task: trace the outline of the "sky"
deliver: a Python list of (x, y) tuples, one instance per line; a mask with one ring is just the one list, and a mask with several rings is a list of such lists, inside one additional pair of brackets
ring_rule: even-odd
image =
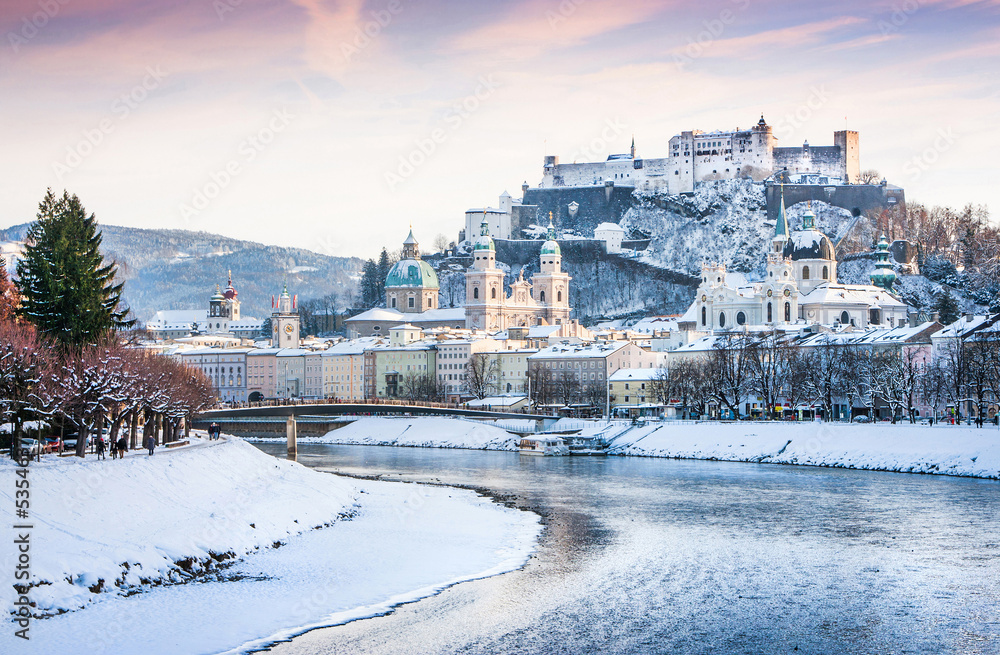
[(341, 256), (373, 256), (384, 246), (398, 249), (410, 226), (426, 249), (440, 233), (454, 240), (470, 207), (495, 206), (505, 189), (518, 199), (522, 184), (539, 185), (544, 154), (559, 155), (562, 162), (597, 160), (627, 150), (634, 135), (639, 157), (666, 157), (669, 138), (683, 130), (748, 128), (763, 114), (783, 146), (832, 144), (835, 129), (859, 130), (862, 169), (874, 169), (906, 190), (908, 200), (943, 205), (987, 204), (997, 216), (993, 195), (1000, 176), (1000, 0), (842, 0), (834, 3), (752, 0), (172, 0), (6, 0), (0, 6), (0, 227), (31, 221), (47, 187), (77, 194), (103, 224), (195, 230)]

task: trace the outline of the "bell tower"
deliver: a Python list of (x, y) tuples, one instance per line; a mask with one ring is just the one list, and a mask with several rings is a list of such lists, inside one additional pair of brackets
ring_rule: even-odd
[(271, 344), (273, 348), (298, 348), (300, 341), (300, 320), (296, 308), (296, 298), (289, 294), (286, 284), (281, 295), (273, 305), (271, 324), (272, 331)]
[(504, 290), (504, 272), (496, 267), (495, 243), (489, 233), (489, 228), (485, 218), (481, 224), (481, 232), (473, 246), (473, 266), (466, 274), (466, 327), (472, 329), (501, 330), (506, 328), (503, 309), (506, 297)]
[(540, 253), (540, 273), (532, 277), (532, 288), (535, 301), (542, 306), (541, 316), (549, 325), (560, 325), (568, 322), (571, 310), (569, 303), (569, 283), (571, 279), (569, 275), (561, 271), (561, 249), (556, 239), (556, 235), (552, 220), (552, 215), (550, 211), (547, 240), (543, 243)]

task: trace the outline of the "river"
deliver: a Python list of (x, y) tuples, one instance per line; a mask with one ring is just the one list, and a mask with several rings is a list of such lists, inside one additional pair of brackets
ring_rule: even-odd
[[(360, 446), (300, 445), (299, 462), (320, 470), (345, 474), (485, 488), (516, 506), (540, 512), (547, 526), (535, 556), (520, 571), (455, 586), (438, 595), (397, 609), (393, 614), (310, 632), (272, 649), (278, 655), (409, 653), (722, 653), (1000, 653), (1000, 482), (984, 480), (775, 465), (629, 458), (543, 458), (500, 452)], [(259, 444), (263, 450), (281, 456), (284, 444)]]

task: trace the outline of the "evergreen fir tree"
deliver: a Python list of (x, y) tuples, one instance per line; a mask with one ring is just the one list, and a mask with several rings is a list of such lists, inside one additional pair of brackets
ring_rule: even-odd
[(949, 288), (945, 286), (944, 290), (938, 293), (934, 305), (931, 309), (939, 314), (939, 320), (943, 325), (948, 325), (959, 319), (959, 311), (957, 303)]
[(39, 207), (37, 218), (28, 231), (24, 256), (17, 264), (17, 273), (22, 299), (19, 314), (33, 324), (43, 333), (50, 335), (63, 345), (81, 345), (91, 342), (113, 330), (130, 328), (135, 322), (126, 319), (128, 309), (121, 304), (122, 283), (115, 284), (117, 268), (114, 263), (106, 263), (100, 251), (102, 237), (93, 214), (88, 216), (77, 195), (71, 196), (66, 192), (58, 199), (49, 188)]
[(380, 285), (378, 280), (379, 274), (378, 266), (373, 259), (369, 259), (364, 263), (362, 279), (360, 286), (362, 305), (368, 309), (377, 305), (380, 299), (379, 292)]
[(378, 265), (378, 290), (376, 303), (380, 302), (385, 296), (385, 282), (394, 263), (391, 259), (386, 249), (384, 247), (380, 254)]

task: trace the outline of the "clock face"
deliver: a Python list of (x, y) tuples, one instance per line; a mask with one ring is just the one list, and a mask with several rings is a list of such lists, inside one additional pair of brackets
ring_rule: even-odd
[(284, 330), (287, 334), (291, 335), (294, 331), (294, 327), (290, 324), (286, 324), (284, 328)]
[(790, 289), (785, 289), (784, 291), (784, 295), (787, 297), (791, 295), (791, 293)]
[(707, 300), (707, 295), (703, 295), (702, 298), (702, 302), (706, 302)]
[(768, 297), (770, 297), (773, 295), (773, 291), (770, 289), (768, 289), (767, 294)]

